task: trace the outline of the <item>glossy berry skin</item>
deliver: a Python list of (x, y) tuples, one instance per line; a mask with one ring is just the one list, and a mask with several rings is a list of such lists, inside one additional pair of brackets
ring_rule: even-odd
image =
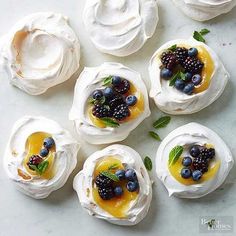
[(133, 95), (130, 95), (126, 97), (126, 104), (129, 106), (134, 106), (137, 102), (137, 97)]
[(102, 98), (103, 94), (101, 90), (96, 90), (92, 93), (94, 94), (92, 95), (95, 100), (98, 100)]
[(192, 57), (196, 57), (198, 53), (198, 50), (195, 48), (190, 48), (188, 51), (188, 56)]
[(192, 78), (192, 82), (195, 86), (199, 85), (202, 81), (202, 79), (200, 75), (199, 74), (195, 74)]
[(186, 85), (183, 90), (184, 93), (190, 95), (193, 93), (194, 88), (194, 84), (190, 83)]
[(191, 147), (190, 150), (190, 155), (193, 157), (198, 157), (200, 155), (200, 151), (199, 146), (195, 145)]
[(192, 77), (192, 74), (190, 72), (186, 72), (185, 75), (185, 81), (187, 82), (191, 81)]
[(119, 85), (121, 82), (121, 78), (118, 76), (113, 76), (112, 79), (112, 84), (115, 85)]
[(182, 161), (182, 165), (186, 167), (191, 166), (192, 162), (192, 158), (190, 157), (184, 157)]
[(192, 172), (192, 179), (195, 181), (201, 180), (200, 179), (202, 176), (202, 172), (198, 170), (196, 170)]
[(118, 197), (122, 195), (123, 195), (123, 191), (122, 187), (118, 186), (117, 186), (114, 188), (114, 192), (115, 196), (119, 196)]
[(131, 192), (137, 191), (139, 187), (139, 185), (137, 181), (130, 181), (126, 184), (128, 185), (126, 186), (128, 191)]
[(136, 172), (132, 169), (127, 169), (125, 173), (125, 178), (128, 180), (133, 181), (137, 179)]
[(40, 155), (41, 157), (45, 157), (49, 154), (49, 150), (46, 148), (42, 148), (40, 151)]
[(115, 173), (115, 174), (119, 179), (120, 180), (124, 180), (125, 178), (125, 170), (117, 170)]
[(192, 173), (190, 169), (185, 167), (183, 169), (182, 167), (181, 173), (181, 177), (186, 179), (190, 178)]
[(104, 96), (107, 97), (112, 97), (114, 93), (113, 94), (113, 89), (109, 87), (106, 87), (103, 92)]
[(112, 187), (109, 187), (105, 188), (98, 188), (98, 192), (100, 196), (103, 200), (109, 200), (114, 197), (113, 187), (112, 189)]
[(175, 82), (175, 85), (174, 85), (176, 89), (180, 90), (181, 92), (183, 90), (185, 86), (185, 82), (183, 80), (179, 79), (178, 78)]
[(49, 138), (44, 139), (44, 144), (43, 142), (44, 147), (48, 149), (52, 148), (55, 144), (55, 142), (53, 138), (49, 137)]
[(171, 78), (173, 74), (171, 70), (166, 68), (163, 68), (160, 73), (161, 77), (164, 79), (170, 79)]

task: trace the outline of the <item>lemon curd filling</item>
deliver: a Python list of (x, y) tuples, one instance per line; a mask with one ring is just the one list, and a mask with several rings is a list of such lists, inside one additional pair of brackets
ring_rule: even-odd
[[(93, 198), (97, 205), (105, 211), (117, 218), (127, 218), (127, 212), (130, 208), (132, 204), (133, 201), (137, 198), (138, 194), (138, 192), (129, 192), (126, 188), (126, 182), (124, 181), (119, 181), (119, 186), (121, 186), (123, 190), (123, 194), (119, 197), (115, 197), (109, 200), (103, 200), (99, 195), (98, 190), (95, 183), (93, 184), (92, 195), (93, 193)], [(99, 161), (96, 165), (94, 172), (94, 179), (98, 176), (101, 171), (106, 171), (110, 168), (109, 167), (115, 164), (118, 170), (119, 169), (124, 169), (124, 167), (120, 160), (113, 156), (108, 156)], [(115, 170), (112, 171), (115, 172)], [(113, 184), (116, 185), (116, 183)]]

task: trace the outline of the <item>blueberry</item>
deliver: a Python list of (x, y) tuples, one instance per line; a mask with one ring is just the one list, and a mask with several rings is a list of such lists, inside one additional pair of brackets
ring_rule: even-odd
[(54, 139), (50, 137), (49, 138), (45, 138), (43, 143), (44, 147), (48, 149), (52, 148), (55, 144)]
[(117, 185), (114, 189), (114, 192), (115, 196), (121, 196), (123, 193), (123, 191), (122, 187), (118, 186)]
[(185, 82), (181, 79), (177, 79), (175, 82), (175, 88), (179, 90), (183, 90), (185, 86)]
[(196, 74), (192, 77), (192, 81), (194, 85), (199, 85), (200, 84), (202, 80), (201, 76), (202, 75)]
[(138, 190), (139, 186), (139, 185), (137, 181), (131, 182), (133, 181), (129, 181), (127, 184), (127, 186), (126, 186), (128, 191), (130, 192), (134, 192), (134, 191)]
[(190, 150), (190, 155), (193, 157), (198, 157), (200, 155), (200, 151), (199, 146), (195, 145), (191, 147)]
[(183, 166), (187, 167), (191, 165), (192, 163), (192, 158), (190, 157), (184, 157), (182, 161)]
[(125, 178), (125, 170), (117, 170), (115, 173), (115, 174), (119, 179), (120, 180), (126, 179)]
[(103, 94), (101, 90), (95, 90), (93, 93), (93, 98), (96, 100), (98, 100), (102, 98)]
[(128, 180), (132, 181), (137, 179), (136, 172), (132, 169), (127, 169), (125, 173), (125, 178)]
[(160, 74), (163, 79), (170, 79), (171, 78), (173, 74), (172, 71), (166, 68), (163, 68), (160, 73)]
[(46, 157), (48, 155), (49, 151), (47, 148), (42, 148), (40, 151), (40, 156), (42, 157)]
[(181, 177), (186, 179), (191, 177), (191, 173), (192, 174), (190, 169), (185, 167), (183, 169), (182, 167), (181, 173)]
[(186, 72), (185, 75), (185, 81), (187, 82), (191, 81), (192, 77), (192, 74), (190, 72)]
[(199, 51), (195, 48), (190, 48), (188, 51), (188, 56), (193, 57), (197, 56), (198, 52)]
[(112, 79), (112, 84), (115, 85), (119, 85), (121, 82), (122, 81), (120, 77), (118, 76), (113, 76)]
[(104, 96), (107, 97), (112, 97), (114, 93), (113, 94), (113, 89), (109, 87), (106, 87), (103, 92)]
[(186, 85), (183, 90), (184, 93), (190, 95), (193, 93), (194, 88), (194, 84), (190, 83)]
[(128, 106), (132, 106), (136, 104), (137, 100), (137, 97), (133, 95), (130, 95), (126, 97), (126, 103)]
[(192, 172), (192, 177), (194, 181), (196, 181), (200, 180), (201, 176), (202, 178), (202, 172), (200, 170), (196, 170)]

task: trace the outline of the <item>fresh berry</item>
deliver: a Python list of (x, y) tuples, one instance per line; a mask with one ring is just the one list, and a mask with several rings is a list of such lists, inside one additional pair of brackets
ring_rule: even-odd
[(180, 91), (184, 89), (185, 85), (185, 82), (181, 79), (176, 79), (175, 84), (174, 85), (176, 89), (180, 90)]
[(103, 200), (109, 200), (114, 197), (114, 193), (112, 187), (108, 187), (106, 188), (98, 188), (98, 192), (100, 196)]
[(167, 80), (171, 78), (173, 74), (171, 70), (166, 68), (165, 68), (161, 69), (161, 70), (160, 74), (161, 78), (166, 79), (167, 79)]
[(40, 151), (40, 156), (42, 157), (46, 157), (48, 155), (49, 151), (47, 148), (42, 148)]
[(175, 55), (171, 52), (166, 52), (162, 53), (161, 57), (161, 61), (165, 68), (170, 69), (170, 70), (174, 68), (177, 64), (177, 60)]
[(214, 148), (206, 149), (208, 148), (203, 148), (200, 152), (200, 156), (206, 159), (212, 159), (215, 155), (215, 149)]
[(185, 61), (184, 60), (182, 67), (183, 65), (183, 68), (187, 71), (185, 72), (189, 72), (193, 74), (201, 73), (202, 70), (204, 65), (201, 61), (196, 58), (191, 57), (187, 57)]
[(192, 172), (191, 171), (189, 168), (184, 167), (183, 169), (182, 167), (181, 173), (181, 177), (186, 179), (191, 177)]
[(121, 78), (118, 76), (113, 76), (112, 79), (112, 84), (116, 86), (120, 84), (121, 82)]
[(192, 57), (196, 57), (198, 53), (198, 50), (195, 48), (190, 48), (188, 51), (188, 56)]
[(118, 106), (114, 109), (113, 117), (115, 118), (115, 119), (120, 121), (123, 120), (129, 116), (130, 116), (130, 112), (128, 106), (126, 104), (122, 104)]
[(92, 113), (95, 117), (100, 118), (109, 117), (111, 116), (110, 111), (108, 108), (108, 107), (98, 104), (95, 104), (92, 110)]
[(98, 100), (102, 98), (103, 94), (101, 90), (96, 90), (92, 93), (94, 94), (92, 95), (95, 100)]
[(189, 153), (190, 151), (190, 155), (193, 157), (198, 157), (200, 154), (200, 149), (198, 145), (195, 145), (191, 147)]
[(134, 191), (138, 190), (139, 186), (138, 182), (136, 181), (130, 181), (126, 184), (128, 185), (126, 186), (128, 191), (130, 192), (134, 192)]
[(100, 174), (96, 177), (95, 182), (97, 186), (97, 187), (102, 188), (111, 187), (113, 183), (113, 182), (114, 181), (109, 178), (101, 174)]
[(137, 176), (135, 170), (131, 169), (127, 169), (125, 173), (125, 178), (128, 180), (133, 181), (137, 179)]
[(136, 104), (137, 102), (137, 97), (133, 95), (130, 95), (126, 97), (126, 103), (128, 106), (132, 106)]
[(196, 156), (193, 160), (193, 166), (194, 170), (198, 170), (202, 172), (203, 173), (207, 172), (208, 170), (208, 160), (205, 158), (201, 156), (197, 157)]
[(113, 95), (113, 89), (109, 87), (106, 87), (103, 92), (104, 96), (107, 97), (112, 97)]
[(196, 170), (192, 172), (192, 179), (195, 181), (201, 180), (200, 179), (202, 176), (202, 172), (198, 170)]
[(118, 106), (122, 104), (125, 104), (123, 97), (120, 95), (116, 95), (111, 99), (110, 99), (108, 103), (109, 107), (113, 110)]
[(49, 137), (47, 138), (45, 138), (43, 144), (44, 147), (48, 149), (52, 148), (55, 144), (55, 142), (53, 138)]
[(186, 48), (182, 47), (177, 47), (174, 53), (178, 62), (178, 63), (182, 65), (182, 64), (186, 59), (188, 55), (188, 50)]
[(118, 186), (117, 185), (114, 189), (114, 192), (115, 196), (121, 196), (123, 193), (123, 191), (122, 187)]
[(120, 180), (124, 180), (125, 178), (125, 170), (117, 170), (115, 173), (115, 174), (119, 179)]
[(192, 81), (195, 86), (199, 85), (200, 84), (202, 80), (201, 75), (197, 74), (196, 74), (192, 77)]
[(186, 85), (183, 90), (184, 93), (190, 95), (192, 94), (194, 89), (194, 85), (191, 83), (190, 83)]
[(117, 85), (114, 85), (114, 88), (117, 93), (124, 94), (128, 92), (130, 88), (130, 84), (128, 80), (124, 79)]
[(38, 155), (32, 155), (29, 159), (28, 163), (26, 164), (30, 167), (29, 168), (33, 170), (30, 166), (31, 165), (39, 166), (38, 165), (44, 160)]
[(192, 78), (192, 74), (190, 72), (186, 72), (185, 75), (185, 80), (186, 82), (190, 82)]
[(182, 161), (183, 166), (184, 166), (186, 167), (191, 166), (192, 162), (192, 158), (190, 157), (184, 157)]

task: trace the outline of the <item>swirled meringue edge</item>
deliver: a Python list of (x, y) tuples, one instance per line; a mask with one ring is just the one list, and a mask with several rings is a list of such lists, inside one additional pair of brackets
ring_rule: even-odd
[[(77, 154), (80, 146), (74, 138), (70, 134), (67, 130), (63, 129), (59, 124), (52, 120), (42, 117), (24, 116), (14, 124), (6, 149), (4, 157), (4, 168), (8, 176), (14, 183), (18, 190), (27, 195), (36, 199), (40, 199), (45, 198), (52, 192), (62, 187), (66, 182), (68, 178), (71, 173), (75, 168), (77, 163)], [(54, 164), (56, 167), (56, 172), (54, 177), (50, 180), (42, 179), (33, 176), (31, 180), (25, 180), (20, 177), (17, 172), (18, 167), (24, 169), (23, 165), (23, 161), (26, 154), (25, 149), (25, 144), (27, 139), (31, 134), (36, 132), (43, 132), (50, 133), (55, 141), (56, 145), (55, 163)]]
[[(149, 74), (151, 82), (151, 89), (149, 94), (151, 98), (153, 98), (158, 108), (164, 112), (170, 114), (177, 115), (190, 114), (198, 112), (211, 104), (220, 97), (223, 92), (230, 77), (223, 64), (213, 50), (205, 44), (194, 39), (192, 38), (187, 40), (183, 39), (178, 39), (170, 41), (161, 46), (154, 54), (151, 59), (149, 65)], [(200, 93), (191, 95), (187, 95), (175, 89), (169, 85), (169, 81), (161, 81), (160, 74), (160, 68), (161, 62), (158, 58), (162, 52), (170, 47), (176, 44), (184, 44), (193, 46), (200, 46), (204, 47), (208, 51), (214, 62), (215, 69), (212, 76), (210, 85), (208, 89)]]
[[(131, 148), (127, 146), (123, 145), (114, 144), (102, 150), (98, 151), (94, 153), (85, 161), (83, 169), (75, 176), (73, 184), (73, 189), (77, 192), (81, 206), (91, 215), (95, 217), (109, 221), (111, 223), (119, 225), (126, 225), (126, 226), (138, 224), (147, 214), (149, 209), (152, 198), (152, 188), (150, 179), (146, 169), (140, 156), (136, 151)], [(127, 214), (127, 218), (121, 219), (115, 217), (106, 212), (98, 206), (94, 200), (92, 195), (93, 173), (97, 162), (107, 156), (114, 156), (122, 161), (122, 163), (135, 170), (137, 175), (140, 187), (138, 197), (132, 205)], [(89, 189), (90, 195), (88, 197), (87, 193), (87, 189)]]
[[(199, 198), (204, 196), (212, 192), (224, 183), (225, 180), (234, 164), (234, 159), (229, 149), (222, 139), (214, 132), (208, 128), (204, 126), (197, 123), (190, 123), (180, 127), (171, 132), (162, 142), (157, 151), (156, 156), (156, 172), (158, 177), (162, 182), (166, 188), (170, 196), (174, 196), (182, 198)], [(179, 145), (191, 145), (198, 144), (202, 145), (206, 143), (209, 143), (213, 145), (216, 151), (215, 159), (221, 161), (219, 169), (214, 178), (202, 183), (197, 184), (188, 186), (184, 185), (180, 183), (173, 177), (169, 171), (168, 167), (168, 163), (169, 153), (174, 146)]]
[[(146, 118), (151, 114), (149, 107), (148, 94), (144, 83), (141, 78), (140, 74), (119, 63), (105, 62), (101, 66), (97, 67), (86, 67), (80, 75), (76, 83), (73, 102), (71, 110), (69, 114), (69, 119), (73, 121), (78, 134), (84, 139), (88, 142), (94, 144), (101, 144), (117, 142), (123, 140), (128, 137), (129, 133), (133, 130)], [(103, 78), (110, 75), (115, 75), (119, 76), (128, 80), (143, 94), (144, 100), (144, 109), (143, 113), (139, 115), (136, 119), (123, 123), (117, 128), (109, 127), (103, 128), (95, 127), (89, 118), (87, 114), (87, 105), (89, 97), (95, 89), (103, 88), (102, 84)]]

